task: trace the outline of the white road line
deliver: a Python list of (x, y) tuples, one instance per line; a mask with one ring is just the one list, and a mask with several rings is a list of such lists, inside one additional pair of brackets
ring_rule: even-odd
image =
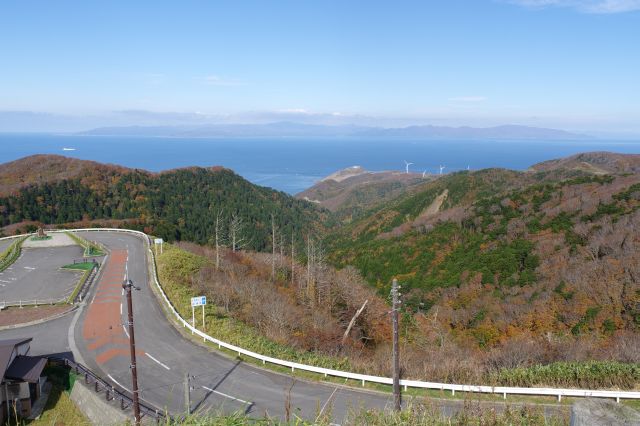
[(31, 267), (25, 266), (24, 269), (33, 270), (37, 269), (35, 267)]
[(10, 283), (10, 281), (2, 280), (0, 280), (0, 282), (6, 283)]
[(166, 365), (161, 362), (154, 357), (148, 353), (145, 353), (148, 357), (160, 365), (164, 368), (168, 370), (170, 370), (170, 368)]
[(115, 383), (119, 386), (125, 390), (130, 393), (132, 393), (129, 389), (125, 387), (121, 384), (114, 378), (110, 374), (106, 375)]
[(202, 386), (204, 389), (224, 397), (240, 402), (244, 404), (250, 404), (252, 403), (247, 401), (231, 396), (226, 394), (207, 387), (206, 386)]
[(122, 326), (125, 333), (128, 339), (130, 337), (124, 324)]

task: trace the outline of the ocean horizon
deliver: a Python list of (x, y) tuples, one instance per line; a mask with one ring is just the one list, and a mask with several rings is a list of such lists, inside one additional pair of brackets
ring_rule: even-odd
[(412, 163), (410, 170), (414, 172), (438, 173), (440, 165), (445, 166), (444, 173), (468, 169), (475, 170), (494, 167), (522, 170), (542, 161), (568, 156), (582, 152), (603, 151), (640, 154), (640, 141), (595, 139), (574, 141), (550, 140), (401, 140), (347, 138), (310, 139), (198, 138), (107, 136), (19, 133), (1, 133), (0, 138), (0, 164), (35, 154), (53, 154), (147, 170), (154, 172), (190, 166), (221, 166), (231, 169), (253, 183), (293, 194), (303, 191), (324, 177), (338, 170), (357, 165), (371, 171), (405, 170), (405, 160)]

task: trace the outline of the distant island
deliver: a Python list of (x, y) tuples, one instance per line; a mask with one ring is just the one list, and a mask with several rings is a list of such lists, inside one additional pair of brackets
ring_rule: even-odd
[(515, 125), (509, 125), (481, 128), (472, 127), (420, 126), (412, 126), (400, 128), (386, 128), (366, 127), (351, 125), (337, 126), (304, 124), (292, 122), (276, 122), (265, 124), (240, 124), (181, 126), (144, 126), (102, 127), (79, 133), (79, 135), (108, 136), (167, 137), (184, 138), (346, 138), (395, 139), (430, 140), (587, 140), (593, 137), (562, 130)]

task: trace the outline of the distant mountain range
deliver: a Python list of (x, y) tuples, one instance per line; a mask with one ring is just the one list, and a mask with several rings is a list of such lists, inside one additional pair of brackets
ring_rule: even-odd
[(306, 124), (291, 122), (278, 122), (266, 124), (239, 124), (180, 126), (153, 126), (103, 127), (79, 133), (83, 135), (109, 136), (173, 137), (180, 138), (300, 138), (342, 137), (365, 138), (438, 140), (447, 139), (496, 139), (559, 140), (580, 140), (591, 139), (590, 136), (554, 129), (532, 127), (516, 125), (508, 125), (484, 128), (431, 126), (413, 126), (401, 128), (385, 128), (365, 127), (352, 125), (336, 126)]

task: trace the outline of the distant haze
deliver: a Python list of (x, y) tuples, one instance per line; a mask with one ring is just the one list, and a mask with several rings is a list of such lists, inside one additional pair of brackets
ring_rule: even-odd
[(80, 115), (22, 111), (0, 111), (0, 133), (77, 133), (97, 135), (157, 136), (178, 137), (331, 137), (354, 136), (369, 138), (379, 137), (399, 139), (566, 139), (574, 140), (590, 137), (605, 139), (623, 139), (640, 140), (640, 132), (619, 130), (606, 132), (595, 130), (577, 130), (559, 125), (537, 124), (540, 120), (524, 118), (507, 122), (496, 119), (465, 119), (453, 117), (418, 118), (414, 117), (382, 117), (313, 113), (303, 111), (253, 112), (225, 115), (170, 112), (156, 112), (140, 110), (129, 110)]
[(239, 137), (262, 138), (276, 138), (280, 137), (295, 138), (349, 137), (375, 139), (381, 138), (390, 139), (398, 139), (441, 140), (458, 139), (477, 140), (490, 139), (497, 140), (501, 139), (512, 140), (516, 139), (541, 140), (578, 140), (589, 139), (589, 136), (554, 129), (538, 128), (525, 126), (509, 125), (486, 128), (430, 126), (413, 126), (401, 128), (383, 128), (352, 126), (333, 126), (313, 125), (289, 122), (280, 122), (265, 124), (246, 124), (203, 126), (157, 126), (145, 127), (139, 126), (98, 128), (82, 133), (83, 135), (106, 136), (123, 136), (205, 138), (234, 138)]

